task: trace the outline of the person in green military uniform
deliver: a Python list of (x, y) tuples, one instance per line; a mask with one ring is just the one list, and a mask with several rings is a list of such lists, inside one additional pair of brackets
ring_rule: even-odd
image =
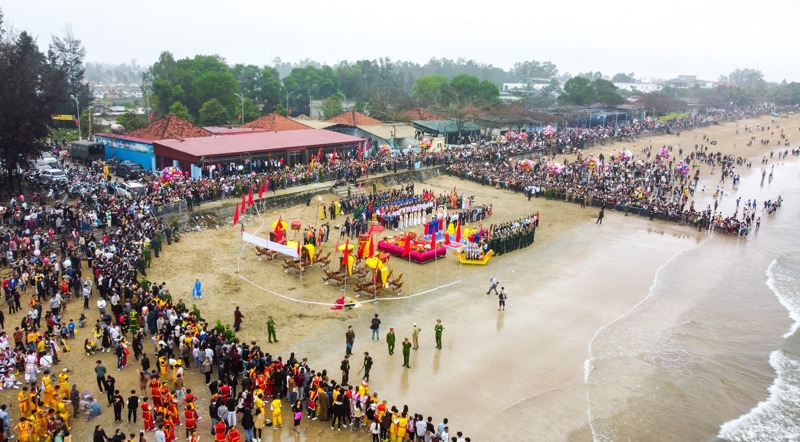
[(129, 321), (129, 330), (131, 334), (135, 334), (137, 332), (138, 326), (137, 314), (135, 310), (132, 310), (130, 314)]
[(150, 268), (152, 259), (150, 246), (148, 245), (144, 245), (143, 250), (143, 252), (144, 264), (146, 268)]
[(410, 357), (410, 353), (412, 345), (408, 338), (406, 337), (403, 342), (402, 344), (403, 348), (402, 353), (403, 351), (403, 357), (404, 361), (403, 363), (403, 367), (407, 368), (411, 368), (409, 363)]
[(442, 324), (440, 319), (437, 319), (437, 322), (434, 328), (435, 328), (435, 334), (436, 348), (438, 349), (442, 349), (442, 333), (444, 328)]
[(269, 316), (267, 321), (268, 335), (269, 342), (272, 343), (274, 338), (274, 342), (278, 342), (276, 335), (275, 328), (275, 321), (274, 321), (272, 316)]
[(393, 349), (394, 351), (396, 337), (394, 332), (394, 328), (390, 328), (390, 329), (386, 336), (386, 340), (388, 347), (389, 355), (393, 355)]
[(162, 247), (162, 236), (161, 232), (157, 232), (154, 238), (151, 243), (151, 246), (155, 257), (158, 258)]

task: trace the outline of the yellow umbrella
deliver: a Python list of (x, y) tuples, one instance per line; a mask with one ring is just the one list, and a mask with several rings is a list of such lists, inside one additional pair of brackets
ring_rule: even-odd
[(272, 222), (272, 226), (273, 230), (277, 228), (280, 222), (280, 229), (278, 230), (285, 230), (287, 226), (287, 224), (285, 221), (281, 220), (280, 220), (273, 223)]
[(338, 246), (337, 249), (339, 251), (344, 251), (346, 246), (348, 250), (353, 250), (354, 246), (354, 244), (350, 243), (346, 244), (343, 244)]

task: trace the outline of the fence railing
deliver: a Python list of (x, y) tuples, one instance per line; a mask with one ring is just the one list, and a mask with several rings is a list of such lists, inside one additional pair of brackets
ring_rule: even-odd
[(173, 203), (169, 203), (159, 206), (153, 207), (151, 210), (154, 215), (158, 217), (174, 213), (182, 212), (188, 210), (188, 205), (186, 199), (181, 200)]

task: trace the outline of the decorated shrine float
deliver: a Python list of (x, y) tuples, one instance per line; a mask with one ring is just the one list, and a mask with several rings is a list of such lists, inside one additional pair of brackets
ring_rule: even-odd
[(403, 232), (396, 236), (389, 236), (378, 242), (378, 250), (396, 256), (421, 264), (427, 263), (437, 258), (445, 256), (447, 251), (443, 241), (435, 236), (417, 236), (416, 232)]
[(459, 250), (453, 251), (453, 254), (456, 255), (461, 263), (467, 265), (478, 265), (485, 266), (494, 254), (493, 250), (489, 250), (488, 252), (484, 253), (482, 252), (478, 255), (472, 255), (468, 253), (466, 249)]

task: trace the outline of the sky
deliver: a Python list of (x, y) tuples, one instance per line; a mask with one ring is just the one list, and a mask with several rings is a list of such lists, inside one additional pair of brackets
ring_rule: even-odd
[(800, 0), (771, 0), (764, 2), (733, 0), (672, 0), (668, 2), (565, 0), (549, 3), (516, 0), (472, 1), (429, 1), (409, 0), (398, 2), (350, 0), (337, 3), (332, 1), (180, 0), (139, 0), (132, 2), (81, 0), (73, 2), (46, 0), (0, 0), (5, 23), (17, 32), (28, 31), (45, 51), (54, 35), (63, 36), (67, 24), (86, 49), (85, 62), (153, 64), (161, 52), (169, 51), (178, 59), (201, 54), (219, 54), (230, 64), (271, 65), (274, 58), (295, 62), (308, 58), (326, 64), (382, 57), (424, 63), (432, 58), (471, 59), (506, 69), (524, 60), (552, 61), (562, 74), (595, 71), (611, 76), (619, 72), (634, 73), (637, 78), (673, 78), (679, 75), (694, 75), (703, 80), (716, 80), (738, 68), (760, 69), (767, 81), (800, 81), (800, 62), (795, 57), (796, 32), (790, 22), (800, 15)]

